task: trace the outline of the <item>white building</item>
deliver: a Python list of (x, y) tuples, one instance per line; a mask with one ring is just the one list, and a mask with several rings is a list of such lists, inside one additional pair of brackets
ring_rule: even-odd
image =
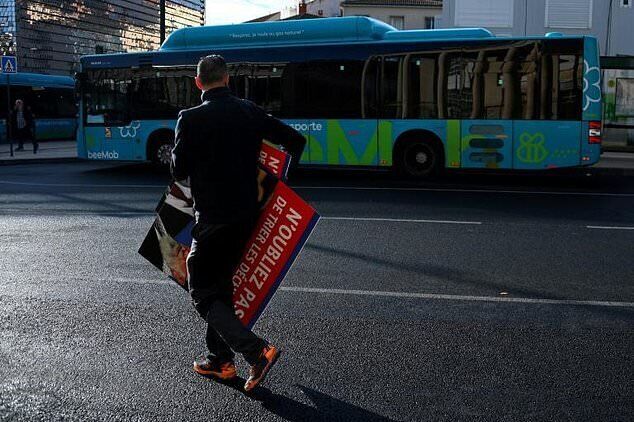
[[(281, 12), (281, 19), (284, 19), (301, 14), (307, 14), (322, 17), (333, 17), (340, 16), (340, 8), (341, 0), (305, 0), (303, 3), (301, 0), (287, 0), (283, 6)], [(305, 9), (304, 11), (300, 10), (302, 2), (304, 5)]]
[(437, 21), (442, 14), (442, 0), (346, 0), (341, 3), (341, 16), (366, 16), (381, 20), (399, 29), (432, 29), (437, 27)]

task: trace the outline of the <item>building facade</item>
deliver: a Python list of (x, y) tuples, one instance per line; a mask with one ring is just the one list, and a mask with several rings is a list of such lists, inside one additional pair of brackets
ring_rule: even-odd
[[(185, 26), (204, 25), (204, 0), (0, 0), (0, 46), (3, 54), (17, 54), (19, 71), (49, 74), (71, 75), (78, 70), (79, 57), (83, 55), (156, 49), (160, 46), (161, 28), (164, 24), (165, 34)], [(161, 10), (163, 2), (165, 6), (163, 21)]]
[(633, 0), (462, 0), (444, 0), (442, 27), (485, 27), (497, 35), (519, 36), (532, 35), (543, 35), (550, 32), (560, 32), (565, 34), (590, 35), (598, 38), (602, 56), (634, 55), (634, 45), (631, 41), (631, 28), (634, 21)]
[(280, 19), (285, 19), (300, 15), (313, 15), (319, 17), (336, 17), (341, 15), (340, 6), (342, 0), (286, 0), (282, 6)]
[(434, 29), (437, 25), (437, 21), (442, 14), (443, 0), (346, 0), (341, 3), (341, 16), (366, 16), (381, 20), (393, 26), (398, 29)]

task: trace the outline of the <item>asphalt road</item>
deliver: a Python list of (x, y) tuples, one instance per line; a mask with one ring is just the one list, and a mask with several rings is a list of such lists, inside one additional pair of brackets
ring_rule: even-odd
[(101, 163), (67, 164), (10, 166), (0, 170), (0, 420), (163, 420), (260, 421), (270, 420), (555, 421), (630, 421), (634, 419), (634, 178), (587, 175), (582, 172), (534, 176), (455, 174), (433, 182), (415, 183), (363, 172), (302, 172), (294, 181), (298, 192), (310, 201), (324, 217), (255, 329), (286, 351), (264, 386), (248, 397), (235, 385), (223, 385), (196, 375), (191, 368), (192, 358), (204, 350), (202, 319), (198, 319), (185, 293), (135, 253), (152, 221), (152, 211), (168, 179), (144, 166)]

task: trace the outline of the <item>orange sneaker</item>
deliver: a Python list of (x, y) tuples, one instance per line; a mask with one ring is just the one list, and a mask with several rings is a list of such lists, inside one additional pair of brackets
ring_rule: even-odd
[(281, 351), (274, 346), (269, 344), (270, 345), (265, 346), (262, 351), (257, 363), (250, 368), (249, 377), (246, 382), (244, 388), (246, 392), (250, 391), (262, 382), (269, 371), (279, 358)]
[(210, 376), (222, 380), (228, 380), (236, 377), (237, 375), (236, 368), (234, 362), (230, 361), (221, 362), (215, 359), (202, 356), (195, 360), (193, 366), (194, 371), (201, 375)]

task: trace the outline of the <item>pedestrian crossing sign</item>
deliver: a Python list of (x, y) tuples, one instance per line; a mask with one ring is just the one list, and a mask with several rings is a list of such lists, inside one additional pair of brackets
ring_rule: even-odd
[(17, 73), (17, 60), (15, 56), (2, 56), (0, 59), (1, 72), (4, 73)]

